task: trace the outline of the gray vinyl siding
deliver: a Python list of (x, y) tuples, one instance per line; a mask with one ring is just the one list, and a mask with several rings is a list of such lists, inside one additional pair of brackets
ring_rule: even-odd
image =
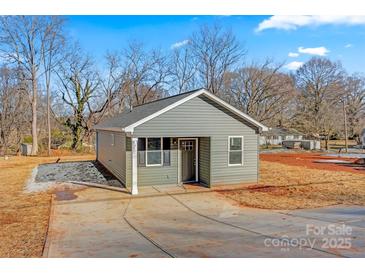
[(201, 137), (203, 138), (199, 138), (199, 151), (198, 155), (199, 161), (199, 178), (202, 183), (208, 186), (210, 186), (210, 138), (208, 137)]
[[(144, 167), (138, 166), (137, 177), (138, 185), (141, 186), (162, 185), (165, 184), (177, 184), (177, 163), (178, 155), (177, 146), (173, 146), (171, 143), (170, 160), (170, 166), (148, 166)], [(127, 147), (126, 156), (127, 161), (126, 165), (127, 169), (127, 187), (131, 187), (131, 171), (132, 173), (131, 166), (131, 139), (127, 136)]]
[[(257, 181), (258, 175), (258, 163), (257, 128), (244, 121), (216, 103), (208, 99), (204, 96), (194, 98), (171, 110), (141, 125), (136, 127), (133, 134), (137, 137), (210, 137), (210, 184), (226, 184), (242, 182), (252, 182)], [(242, 166), (228, 166), (228, 136), (244, 136), (244, 162)], [(148, 178), (156, 178), (154, 172), (164, 174), (164, 168), (160, 168), (152, 171), (147, 176), (141, 175), (144, 181)], [(151, 169), (149, 166), (145, 169)]]
[[(104, 165), (108, 170), (120, 180), (124, 183), (126, 180), (126, 156), (125, 152), (126, 144), (126, 136), (122, 133), (107, 131), (98, 131), (97, 133), (98, 161)], [(112, 134), (114, 134), (114, 145), (112, 145)]]

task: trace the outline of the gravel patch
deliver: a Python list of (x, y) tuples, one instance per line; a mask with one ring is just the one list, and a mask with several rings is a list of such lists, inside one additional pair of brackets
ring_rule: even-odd
[(26, 192), (33, 192), (44, 191), (54, 186), (55, 184), (79, 182), (90, 183), (116, 187), (124, 188), (122, 184), (106, 169), (99, 163), (95, 161), (84, 161), (80, 162), (69, 162), (61, 163), (41, 164), (32, 171), (32, 174), (26, 186)]

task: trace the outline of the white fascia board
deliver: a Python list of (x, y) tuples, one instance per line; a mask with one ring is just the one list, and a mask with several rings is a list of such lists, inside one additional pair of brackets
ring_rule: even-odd
[(251, 117), (235, 108), (221, 99), (214, 95), (210, 92), (204, 89), (202, 89), (172, 104), (167, 107), (148, 116), (138, 121), (133, 124), (126, 127), (123, 131), (127, 133), (133, 133), (135, 127), (136, 127), (172, 109), (194, 98), (203, 94), (224, 107), (246, 120), (259, 127), (263, 131), (268, 131), (268, 128), (262, 124), (252, 118)]
[(102, 127), (94, 126), (93, 129), (99, 131), (106, 131), (119, 132), (123, 132), (125, 131), (121, 128), (115, 127), (104, 127), (106, 128)]
[(125, 128), (124, 129), (125, 132), (133, 132), (135, 127), (136, 127), (160, 115), (184, 103), (190, 100), (191, 99), (196, 97), (206, 92), (204, 89), (200, 89), (202, 90), (197, 91), (186, 97), (152, 114), (138, 121), (133, 124), (128, 126)]
[(268, 131), (268, 127), (255, 120), (248, 115), (237, 109), (231, 105), (227, 103), (223, 100), (211, 93), (206, 91), (206, 92), (203, 94), (207, 96), (221, 105), (225, 107), (246, 120), (259, 127), (263, 130), (261, 131)]

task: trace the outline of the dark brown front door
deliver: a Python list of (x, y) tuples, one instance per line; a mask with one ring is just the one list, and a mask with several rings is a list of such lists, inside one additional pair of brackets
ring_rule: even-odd
[(191, 182), (196, 180), (196, 167), (195, 169), (196, 161), (196, 141), (194, 140), (180, 140), (181, 160), (181, 166), (182, 174), (181, 179), (182, 177), (182, 182)]

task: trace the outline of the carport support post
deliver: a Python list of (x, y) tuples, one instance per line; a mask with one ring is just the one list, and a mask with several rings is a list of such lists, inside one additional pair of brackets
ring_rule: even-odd
[(138, 194), (137, 177), (137, 167), (138, 169), (137, 160), (137, 152), (138, 142), (138, 138), (133, 137), (131, 138), (132, 148), (132, 182), (131, 189), (132, 195), (136, 195)]

